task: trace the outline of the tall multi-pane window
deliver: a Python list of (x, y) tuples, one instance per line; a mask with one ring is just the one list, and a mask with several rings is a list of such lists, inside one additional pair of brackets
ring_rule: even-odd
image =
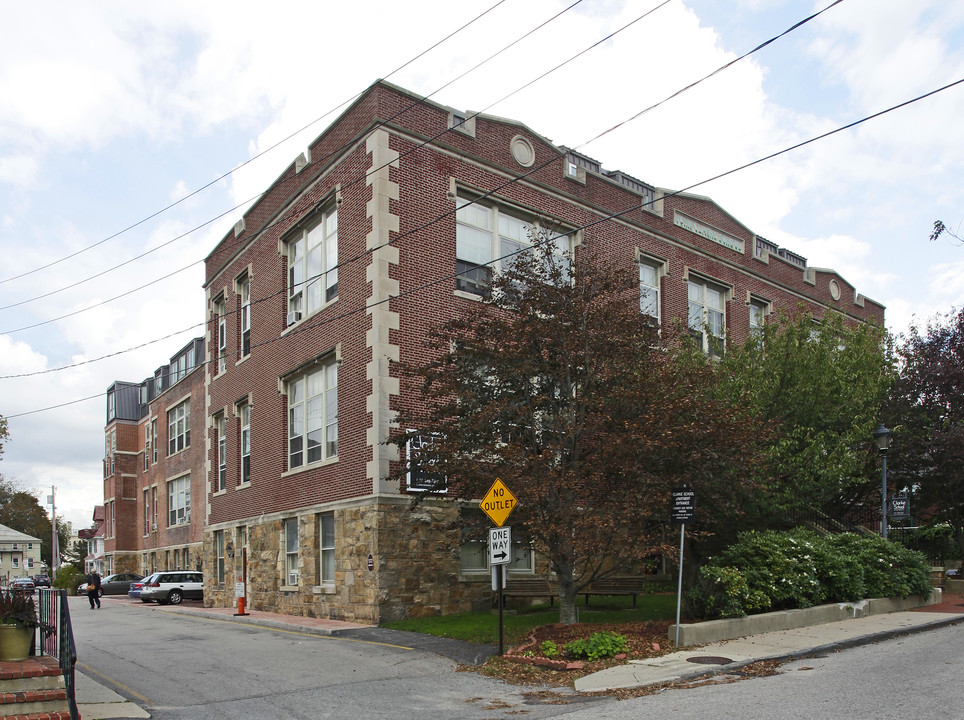
[(699, 279), (689, 279), (688, 284), (688, 325), (690, 333), (704, 351), (712, 357), (722, 357), (724, 342), (724, 311), (725, 289)]
[(241, 356), (247, 356), (250, 352), (250, 323), (251, 319), (250, 314), (251, 309), (250, 286), (250, 278), (245, 274), (239, 281), (240, 298), (241, 302), (240, 311), (241, 343)]
[(457, 201), (456, 226), (456, 290), (482, 296), (487, 295), (493, 274), (510, 265), (518, 254), (531, 247), (534, 239), (550, 243), (554, 257), (566, 276), (570, 273), (568, 256), (571, 251), (571, 237), (550, 228), (543, 228), (500, 207), (481, 205), (460, 197)]
[(223, 373), (226, 369), (227, 343), (227, 328), (226, 307), (224, 299), (220, 298), (215, 305), (215, 310), (217, 317), (217, 328), (218, 366), (217, 373)]
[(338, 234), (337, 209), (323, 214), (319, 221), (307, 229), (301, 231), (288, 241), (288, 271), (289, 313), (309, 315), (337, 296), (338, 276)]
[(168, 411), (168, 455), (172, 455), (190, 445), (190, 400), (188, 399), (181, 403), (171, 410)]
[(298, 558), (298, 518), (290, 518), (284, 521), (285, 555), (286, 585), (298, 585), (299, 581)]
[(320, 584), (334, 584), (335, 576), (335, 521), (333, 512), (320, 513), (317, 517), (318, 544), (319, 550), (319, 574)]
[(337, 366), (333, 359), (314, 370), (288, 381), (287, 392), (289, 407), (289, 469), (335, 457), (338, 451), (337, 430)]
[(240, 425), (240, 440), (241, 462), (240, 483), (243, 484), (250, 482), (250, 476), (251, 468), (250, 464), (251, 446), (251, 404), (246, 402), (239, 407)]
[(150, 423), (145, 423), (144, 428), (144, 462), (143, 466), (144, 472), (148, 470), (150, 465), (151, 445)]
[(215, 547), (217, 563), (216, 574), (217, 572), (216, 582), (223, 585), (225, 578), (225, 550), (224, 533), (221, 529), (214, 532)]
[(227, 445), (226, 430), (226, 419), (223, 415), (219, 415), (216, 420), (217, 436), (218, 460), (218, 472), (217, 491), (222, 491), (226, 489), (226, 449)]
[(751, 335), (758, 336), (762, 335), (768, 307), (767, 303), (756, 299), (751, 299), (749, 306), (749, 330)]
[(152, 529), (157, 530), (158, 514), (159, 514), (158, 507), (157, 486), (151, 488), (152, 519)]
[(151, 529), (151, 512), (149, 500), (149, 492), (146, 488), (143, 492), (143, 503), (144, 509), (143, 513), (144, 527), (144, 536), (149, 536)]
[(190, 523), (190, 474), (172, 480), (168, 484), (168, 493), (169, 497), (168, 508), (169, 515), (168, 522), (169, 527)]
[(151, 447), (152, 463), (156, 464), (158, 457), (158, 448), (157, 425), (157, 419), (151, 419), (151, 434), (152, 442)]
[(639, 267), (640, 297), (640, 310), (643, 315), (650, 319), (653, 325), (660, 327), (660, 281), (659, 270), (655, 265), (645, 262), (640, 262)]

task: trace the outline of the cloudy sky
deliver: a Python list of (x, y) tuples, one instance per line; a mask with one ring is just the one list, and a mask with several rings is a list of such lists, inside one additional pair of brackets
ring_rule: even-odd
[[(94, 504), (102, 501), (104, 393), (114, 379), (141, 381), (203, 329), (202, 260), (257, 195), (363, 90), (380, 77), (449, 106), (516, 119), (552, 140), (662, 188), (683, 189), (964, 78), (964, 3), (944, 0), (842, 0), (808, 23), (693, 89), (626, 123), (637, 114), (833, 3), (796, 0), (507, 0), (371, 2), (190, 2), (19, 3), (6, 6), (0, 36), (0, 414), (9, 418), (10, 435), (0, 473), (44, 497), (55, 484), (59, 509), (76, 527), (88, 525)], [(863, 294), (885, 304), (892, 332), (964, 304), (964, 246), (949, 240), (928, 241), (934, 220), (964, 230), (964, 84), (693, 190), (712, 197), (756, 233), (808, 258), (811, 266), (835, 268)]]

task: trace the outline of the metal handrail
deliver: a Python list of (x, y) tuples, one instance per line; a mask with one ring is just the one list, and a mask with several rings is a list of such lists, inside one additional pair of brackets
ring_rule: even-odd
[(75, 678), (75, 668), (77, 657), (70, 616), (66, 589), (57, 589), (39, 588), (40, 654), (49, 655), (58, 659), (64, 680), (71, 720), (80, 720), (76, 701)]

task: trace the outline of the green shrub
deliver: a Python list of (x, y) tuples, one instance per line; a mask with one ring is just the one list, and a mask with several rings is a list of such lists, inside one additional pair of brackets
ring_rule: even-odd
[(905, 597), (916, 594), (929, 595), (931, 589), (927, 564), (923, 554), (877, 536), (863, 536), (847, 533), (828, 538), (832, 551), (853, 558), (863, 570), (865, 597)]
[(698, 583), (688, 594), (689, 611), (696, 617), (736, 617), (772, 609), (804, 608), (823, 602), (851, 602), (870, 597), (904, 597), (915, 594), (928, 595), (930, 591), (928, 569), (922, 554), (875, 536), (864, 536), (848, 533), (832, 536), (821, 536), (809, 530), (798, 528), (787, 532), (766, 531), (742, 533), (735, 543), (700, 569)]
[(587, 639), (581, 639), (570, 642), (565, 645), (566, 656), (576, 659), (584, 657), (592, 661), (607, 657), (612, 657), (619, 653), (626, 651), (628, 647), (626, 637), (617, 633), (609, 631), (595, 633)]
[(540, 648), (543, 654), (546, 658), (553, 659), (557, 658), (560, 654), (556, 643), (550, 640), (546, 640), (541, 644)]
[(69, 594), (73, 594), (80, 583), (84, 578), (84, 574), (71, 565), (63, 565), (57, 569), (56, 573), (52, 581), (52, 586), (58, 588), (67, 589)]
[(698, 616), (720, 618), (741, 617), (749, 613), (768, 611), (771, 606), (771, 599), (759, 590), (751, 590), (746, 579), (739, 569), (729, 566), (723, 567), (707, 565), (700, 569), (700, 579), (696, 587), (690, 594), (690, 612)]

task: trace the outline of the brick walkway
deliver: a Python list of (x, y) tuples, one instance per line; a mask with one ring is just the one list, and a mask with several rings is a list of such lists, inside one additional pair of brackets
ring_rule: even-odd
[(919, 612), (954, 613), (964, 613), (964, 596), (961, 595), (949, 594), (945, 592), (942, 596), (942, 602), (915, 609), (914, 611)]

